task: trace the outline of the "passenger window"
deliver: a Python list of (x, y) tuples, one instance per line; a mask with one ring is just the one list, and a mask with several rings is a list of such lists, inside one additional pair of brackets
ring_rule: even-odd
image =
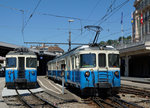
[(70, 62), (70, 57), (67, 57), (66, 60), (66, 69), (69, 70), (70, 70), (70, 65), (71, 67)]
[(72, 69), (74, 69), (74, 57), (72, 57)]

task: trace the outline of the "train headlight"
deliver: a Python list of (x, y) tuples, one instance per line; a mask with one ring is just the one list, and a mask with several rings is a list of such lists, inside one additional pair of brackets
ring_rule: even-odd
[(119, 77), (119, 72), (117, 71), (115, 71), (114, 74), (116, 77)]
[(31, 72), (33, 76), (35, 73), (33, 70), (32, 72)]
[(7, 72), (10, 74), (11, 74), (11, 71)]
[(89, 77), (90, 76), (90, 72), (88, 71), (85, 72), (85, 77)]

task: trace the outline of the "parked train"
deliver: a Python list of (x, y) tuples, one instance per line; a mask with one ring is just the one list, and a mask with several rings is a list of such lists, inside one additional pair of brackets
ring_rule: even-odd
[(109, 93), (117, 94), (119, 90), (120, 86), (120, 77), (119, 58), (119, 51), (118, 51), (112, 47), (108, 46), (101, 46), (95, 45), (97, 46), (89, 45), (84, 45), (86, 46), (81, 46), (74, 49), (58, 57), (53, 60), (48, 62), (48, 69), (47, 76), (51, 78), (57, 80), (62, 80), (62, 72), (64, 72), (65, 83), (66, 85), (70, 85), (80, 89), (81, 93), (84, 95), (98, 95), (102, 93), (102, 91), (111, 94)]
[(36, 87), (37, 83), (37, 57), (35, 53), (28, 50), (29, 49), (23, 48), (19, 48), (15, 49), (15, 51), (10, 51), (6, 56), (6, 61), (5, 76), (5, 80), (7, 88), (16, 88), (14, 87), (23, 88), (32, 88)]

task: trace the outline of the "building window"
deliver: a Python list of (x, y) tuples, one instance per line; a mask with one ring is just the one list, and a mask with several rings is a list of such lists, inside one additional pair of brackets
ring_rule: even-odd
[(147, 21), (145, 24), (145, 34), (147, 34)]
[(148, 4), (150, 4), (150, 0), (148, 0)]

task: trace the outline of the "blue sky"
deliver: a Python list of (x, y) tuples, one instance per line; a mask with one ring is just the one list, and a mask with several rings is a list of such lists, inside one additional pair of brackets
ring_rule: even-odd
[[(24, 41), (29, 42), (68, 42), (69, 28), (69, 24), (68, 20), (72, 19), (70, 18), (55, 17), (53, 16), (47, 15), (43, 15), (44, 13), (46, 14), (50, 14), (54, 15), (72, 17), (79, 18), (82, 20), (74, 19), (74, 22), (70, 22), (70, 26), (72, 34), (72, 42), (77, 43), (87, 43), (91, 42), (94, 38), (95, 34), (95, 32), (86, 30), (86, 29), (82, 28), (87, 25), (94, 25), (92, 24), (98, 25), (100, 20), (106, 13), (110, 5), (114, 0), (41, 0), (41, 1), (35, 12), (32, 17), (27, 24), (27, 25), (24, 30)], [(26, 23), (29, 17), (35, 8), (39, 0), (0, 0), (0, 37), (1, 37), (0, 41), (14, 44), (23, 46), (27, 46), (23, 41), (23, 36), (21, 30), (22, 30), (23, 16), (21, 12), (15, 9), (24, 10), (24, 23)], [(125, 29), (124, 36), (132, 35), (131, 34), (131, 14), (134, 10), (133, 4), (135, 0), (128, 0), (130, 1), (126, 4), (115, 13), (109, 18), (105, 21), (103, 21), (100, 25), (103, 29), (103, 30), (100, 35), (99, 40), (100, 41), (106, 41), (110, 39), (119, 39), (117, 38), (121, 36), (121, 14), (123, 11), (123, 25), (124, 31)], [(116, 7), (122, 3), (127, 0), (116, 0), (116, 1), (112, 7), (109, 11), (113, 10)], [(59, 45), (62, 49), (63, 48), (66, 52), (69, 46)], [(71, 46), (74, 47), (76, 46)]]

